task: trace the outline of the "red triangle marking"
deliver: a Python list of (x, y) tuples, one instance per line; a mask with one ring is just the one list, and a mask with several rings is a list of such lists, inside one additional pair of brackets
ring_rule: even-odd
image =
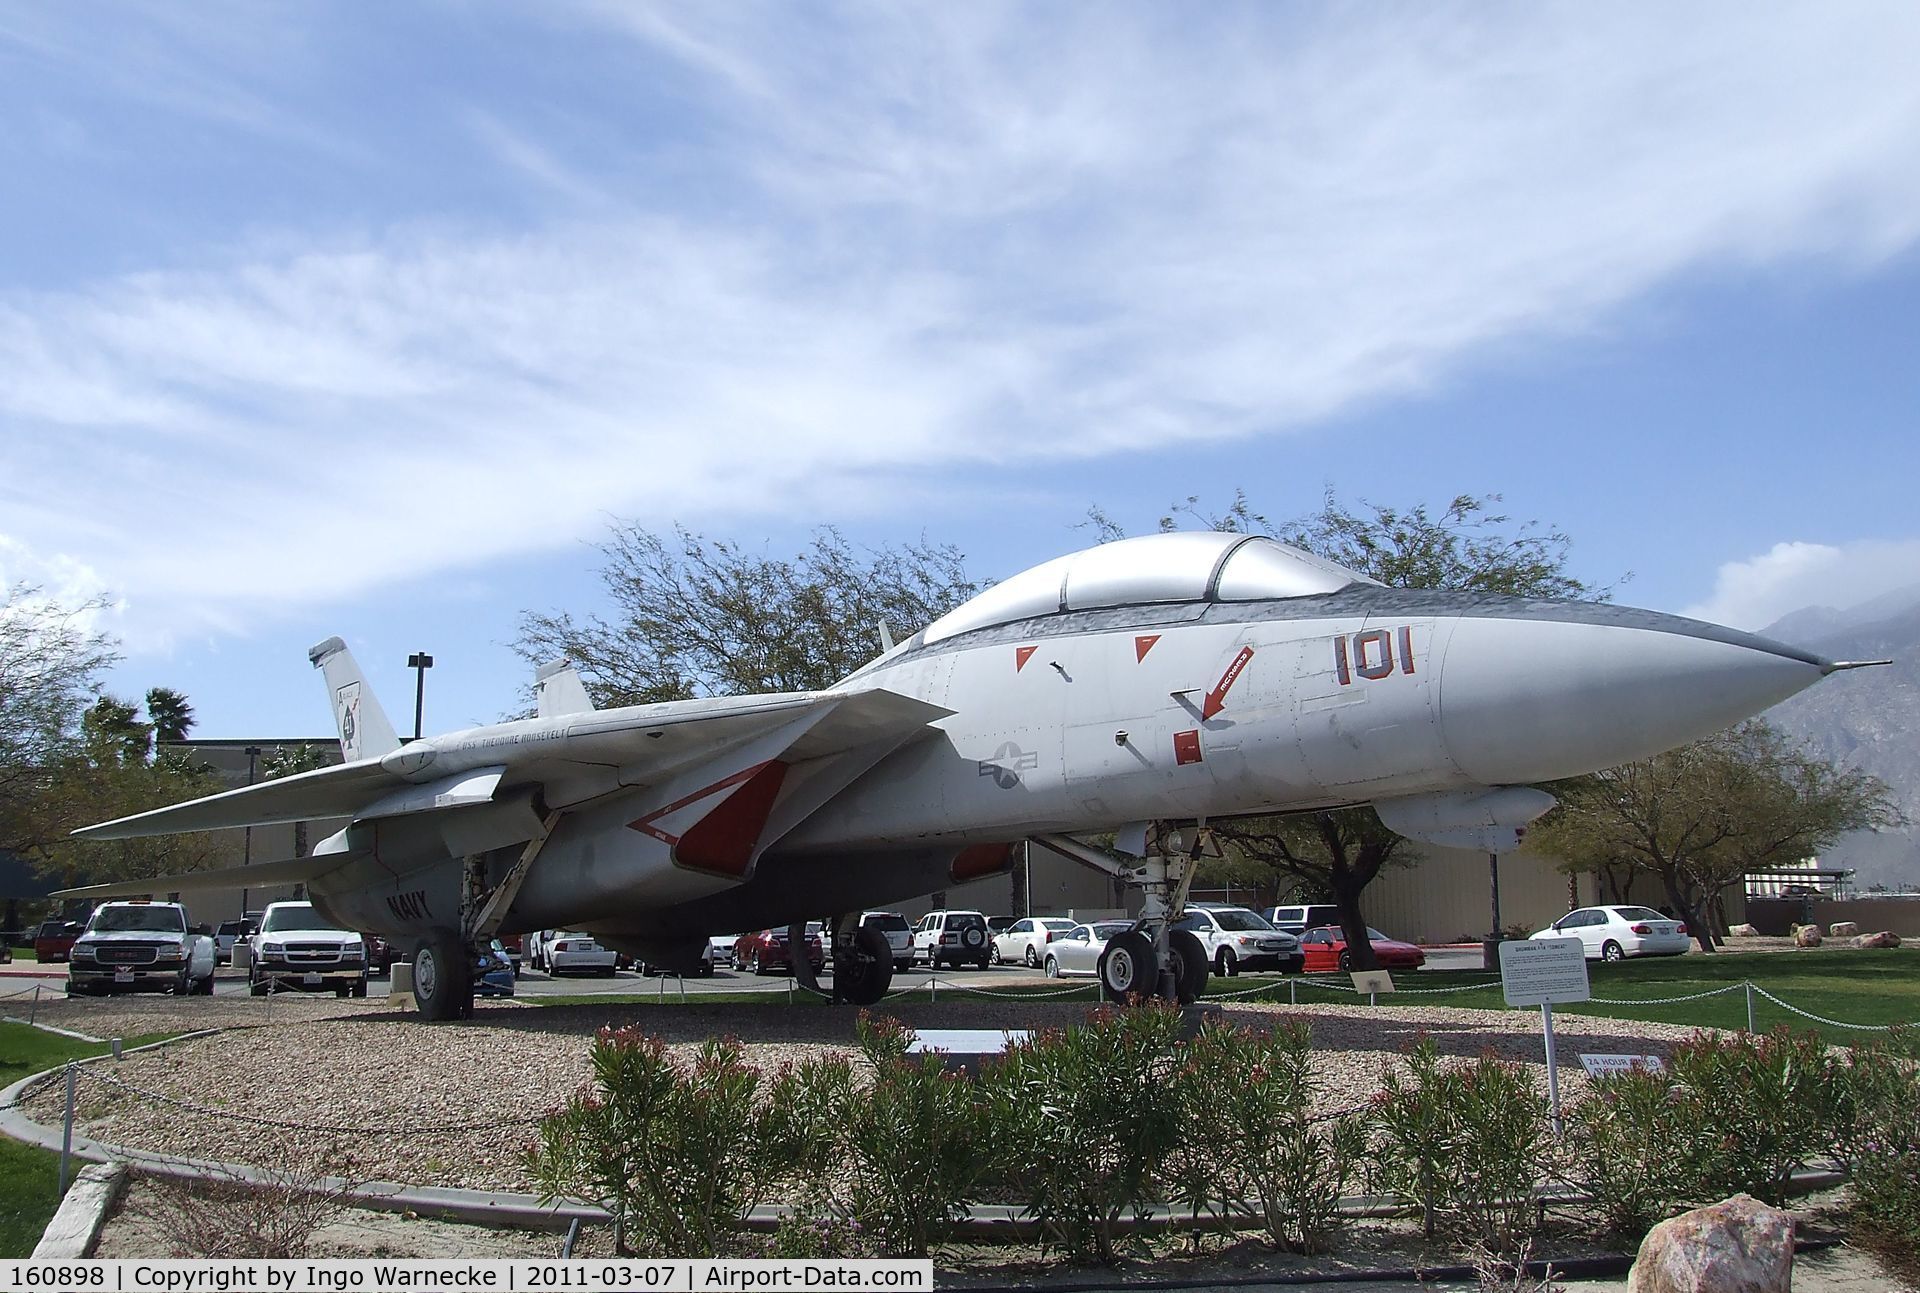
[(1137, 635), (1134, 640), (1137, 662), (1143, 661), (1146, 655), (1159, 640), (1162, 635)]
[(1016, 647), (1016, 672), (1020, 671), (1037, 650), (1037, 646)]

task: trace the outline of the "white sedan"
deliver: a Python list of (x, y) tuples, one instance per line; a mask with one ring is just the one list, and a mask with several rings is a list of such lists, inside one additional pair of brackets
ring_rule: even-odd
[(562, 931), (553, 935), (544, 945), (546, 971), (551, 975), (571, 973), (594, 974), (610, 977), (616, 973), (617, 955), (613, 949), (602, 947), (589, 934)]
[(1631, 955), (1679, 955), (1688, 951), (1691, 941), (1685, 924), (1643, 906), (1608, 906), (1581, 908), (1569, 913), (1547, 929), (1534, 933), (1530, 938), (1580, 937), (1588, 960), (1619, 961)]
[(1132, 928), (1132, 921), (1103, 921), (1091, 924), (1076, 925), (1046, 945), (1044, 967), (1047, 977), (1080, 976), (1095, 976), (1098, 972), (1098, 962), (1108, 940)]
[(1068, 918), (1020, 918), (993, 939), (992, 953), (994, 964), (1023, 964), (1031, 968), (1039, 968), (1047, 944), (1075, 928), (1075, 922)]

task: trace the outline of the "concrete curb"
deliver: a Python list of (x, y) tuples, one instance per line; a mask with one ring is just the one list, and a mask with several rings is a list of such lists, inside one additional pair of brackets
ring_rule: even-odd
[(101, 1228), (124, 1184), (127, 1173), (126, 1166), (116, 1163), (90, 1165), (83, 1169), (70, 1187), (32, 1254), (34, 1260), (65, 1260), (84, 1259), (90, 1255)]

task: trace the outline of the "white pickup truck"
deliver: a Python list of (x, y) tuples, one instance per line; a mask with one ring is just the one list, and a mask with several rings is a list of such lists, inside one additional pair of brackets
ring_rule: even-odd
[(71, 952), (66, 990), (69, 995), (93, 995), (147, 990), (212, 995), (214, 983), (215, 952), (212, 938), (191, 932), (184, 907), (177, 903), (108, 902), (96, 908)]
[(346, 930), (319, 914), (310, 901), (288, 901), (269, 904), (263, 914), (259, 931), (252, 939), (251, 994), (260, 995), (289, 990), (310, 991), (333, 990), (337, 996), (366, 997), (368, 982), (368, 955), (365, 939), (358, 933)]

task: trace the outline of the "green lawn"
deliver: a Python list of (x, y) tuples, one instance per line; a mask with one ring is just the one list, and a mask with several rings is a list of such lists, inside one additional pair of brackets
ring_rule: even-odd
[[(57, 1156), (0, 1136), (0, 1258), (29, 1256), (58, 1204)], [(105, 1053), (109, 1048), (104, 1044), (87, 1044), (19, 1024), (0, 1023), (0, 1088), (24, 1077), (67, 1061)], [(131, 1046), (158, 1039), (158, 1035), (128, 1039), (126, 1045)]]
[[(1617, 964), (1588, 963), (1593, 996), (1614, 1001), (1639, 1002), (1696, 994), (1749, 981), (1805, 1011), (1848, 1023), (1876, 1025), (1920, 1024), (1920, 951), (1836, 949), (1772, 953), (1730, 953), (1639, 959)], [(1734, 991), (1717, 996), (1667, 1005), (1611, 1005), (1595, 1003), (1556, 1006), (1556, 1013), (1572, 1013), (1734, 1029), (1747, 1026), (1746, 992)], [(1483, 971), (1423, 972), (1396, 975), (1396, 984), (1404, 988), (1433, 988), (1496, 981), (1484, 989), (1428, 997), (1406, 996), (1399, 1001), (1506, 1010), (1496, 977)], [(1793, 1014), (1756, 994), (1754, 1023), (1762, 1032), (1783, 1024), (1819, 1032), (1830, 1042), (1850, 1043), (1885, 1035), (1826, 1026)], [(1304, 1003), (1341, 1000), (1350, 994), (1300, 986), (1297, 999)], [(1287, 999), (1285, 980), (1275, 980), (1273, 998)], [(1223, 981), (1215, 978), (1210, 990), (1223, 991)]]

